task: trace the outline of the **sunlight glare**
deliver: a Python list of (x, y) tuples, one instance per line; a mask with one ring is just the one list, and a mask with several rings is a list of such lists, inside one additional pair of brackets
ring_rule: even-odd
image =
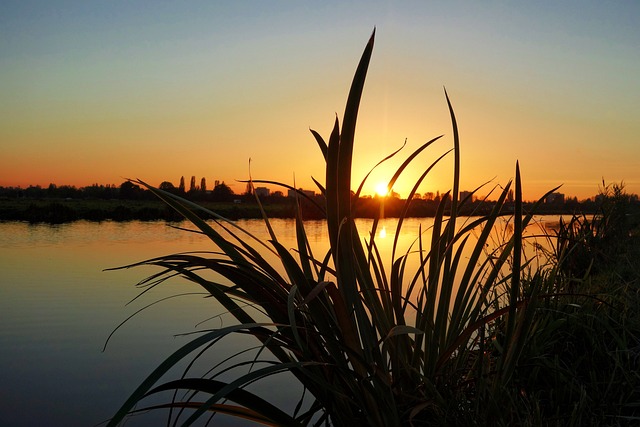
[(379, 196), (384, 197), (388, 195), (388, 190), (387, 183), (383, 182), (381, 182), (376, 185), (376, 192)]

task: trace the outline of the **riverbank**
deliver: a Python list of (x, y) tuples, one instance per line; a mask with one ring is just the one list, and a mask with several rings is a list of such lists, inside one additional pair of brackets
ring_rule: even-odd
[[(100, 221), (110, 220), (119, 221), (141, 220), (146, 221), (156, 220), (175, 221), (180, 221), (185, 218), (159, 200), (125, 200), (77, 199), (6, 199), (0, 201), (0, 220), (7, 221), (24, 221), (32, 223), (49, 223), (54, 224), (70, 222), (79, 220)], [(202, 202), (202, 206), (230, 219), (243, 219), (262, 218), (258, 204), (224, 202)], [(277, 218), (292, 217), (288, 211), (292, 210), (287, 204), (269, 205), (264, 206), (265, 210), (270, 217)]]
[[(168, 221), (182, 221), (183, 217), (160, 200), (148, 199), (133, 200), (127, 199), (25, 198), (0, 198), (0, 221), (19, 221), (56, 224), (80, 220), (99, 221), (161, 220)], [(201, 206), (231, 220), (261, 218), (262, 214), (259, 206), (253, 197), (245, 197), (232, 201), (195, 201)], [(270, 197), (261, 201), (264, 210), (269, 218), (295, 218), (296, 202), (293, 198), (282, 197), (276, 198)], [(539, 214), (557, 214), (592, 213), (596, 212), (596, 206), (591, 202), (574, 205), (566, 204), (541, 204), (535, 211)], [(405, 215), (409, 217), (434, 217), (440, 201), (416, 199), (412, 201)], [(356, 210), (356, 217), (373, 218), (381, 213), (381, 199), (368, 197), (359, 199)], [(319, 206), (323, 206), (323, 199), (316, 195), (315, 206), (310, 200), (300, 199), (303, 206), (302, 212), (305, 219), (321, 219), (325, 217)], [(493, 202), (474, 202), (463, 206), (461, 214), (471, 216), (488, 214), (494, 206)], [(393, 218), (402, 214), (406, 200), (386, 198), (384, 202), (383, 216)], [(532, 208), (533, 204), (525, 203), (525, 209)], [(505, 204), (505, 211), (509, 213), (509, 204)], [(203, 218), (207, 216), (203, 211)]]

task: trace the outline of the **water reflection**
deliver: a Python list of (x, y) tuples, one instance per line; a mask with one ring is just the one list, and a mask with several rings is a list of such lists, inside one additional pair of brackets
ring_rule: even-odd
[[(140, 292), (133, 285), (156, 270), (142, 268), (105, 272), (104, 269), (171, 253), (214, 249), (205, 236), (176, 229), (163, 222), (78, 222), (53, 226), (0, 222), (0, 411), (0, 425), (40, 425), (45, 419), (49, 425), (94, 425), (109, 417), (152, 369), (188, 339), (177, 334), (219, 326), (230, 319), (213, 317), (223, 310), (212, 298), (205, 298), (198, 287), (182, 280), (171, 280), (144, 297), (126, 306)], [(429, 243), (432, 219), (406, 219), (398, 236), (396, 218), (380, 221), (376, 243), (383, 259), (389, 261), (394, 241), (398, 244), (397, 254), (404, 255), (422, 234), (425, 248)], [(316, 258), (322, 258), (329, 249), (328, 235), (324, 221), (305, 222), (306, 232)], [(287, 248), (297, 247), (293, 220), (273, 220), (272, 225), (280, 242)], [(116, 333), (105, 352), (101, 350), (109, 333), (126, 317), (149, 303), (176, 294), (184, 296), (167, 300), (138, 315)], [(261, 239), (269, 239), (268, 231), (261, 221), (246, 220), (236, 223)], [(299, 390), (294, 387), (280, 387), (271, 397), (285, 403), (295, 401)], [(368, 238), (374, 221), (362, 219), (356, 223), (363, 238)], [(504, 223), (495, 239), (495, 244), (508, 235), (509, 223)], [(237, 351), (244, 343), (237, 341), (225, 345), (230, 353)], [(557, 220), (557, 218), (543, 218), (542, 227)]]

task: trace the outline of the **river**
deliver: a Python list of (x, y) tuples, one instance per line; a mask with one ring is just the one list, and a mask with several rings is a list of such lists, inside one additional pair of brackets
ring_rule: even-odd
[[(0, 223), (0, 426), (94, 426), (108, 419), (147, 375), (168, 355), (190, 339), (178, 334), (221, 326), (222, 319), (211, 318), (223, 310), (210, 298), (204, 298), (199, 287), (178, 279), (166, 283), (128, 305), (141, 291), (134, 284), (156, 271), (145, 267), (112, 271), (103, 270), (170, 253), (213, 249), (211, 243), (200, 235), (175, 229), (164, 222), (88, 222), (81, 221), (54, 226), (11, 222)], [(324, 222), (306, 222), (310, 243), (321, 253), (329, 248)], [(427, 229), (433, 219), (407, 219), (399, 244), (404, 248), (417, 237), (420, 227)], [(276, 220), (272, 223), (277, 236), (286, 247), (295, 247), (295, 228), (292, 220)], [(272, 401), (295, 402), (299, 389), (294, 386), (274, 389), (265, 386)], [(114, 334), (103, 352), (108, 336), (121, 322), (141, 308), (162, 298), (182, 293), (191, 294), (165, 300), (136, 315)], [(388, 253), (397, 220), (389, 219), (381, 222), (388, 236), (378, 240), (383, 252)], [(266, 237), (266, 230), (262, 221), (246, 220), (237, 223), (255, 235)], [(361, 233), (370, 228), (371, 220), (359, 220), (358, 227)], [(231, 352), (242, 347), (241, 341), (224, 346)], [(245, 425), (234, 421), (221, 419), (217, 425)], [(145, 416), (145, 424), (154, 421)]]

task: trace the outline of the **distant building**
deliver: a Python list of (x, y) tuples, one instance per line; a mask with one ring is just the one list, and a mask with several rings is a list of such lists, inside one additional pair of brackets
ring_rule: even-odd
[(459, 201), (462, 201), (468, 198), (468, 201), (466, 202), (472, 202), (473, 200), (473, 193), (469, 191), (460, 191), (459, 194)]
[(269, 188), (265, 187), (256, 187), (255, 190), (255, 195), (257, 195), (259, 197), (268, 197), (270, 194), (270, 192)]
[(565, 201), (565, 196), (563, 193), (556, 192), (552, 193), (551, 193), (546, 197), (545, 202), (547, 204), (563, 204)]

